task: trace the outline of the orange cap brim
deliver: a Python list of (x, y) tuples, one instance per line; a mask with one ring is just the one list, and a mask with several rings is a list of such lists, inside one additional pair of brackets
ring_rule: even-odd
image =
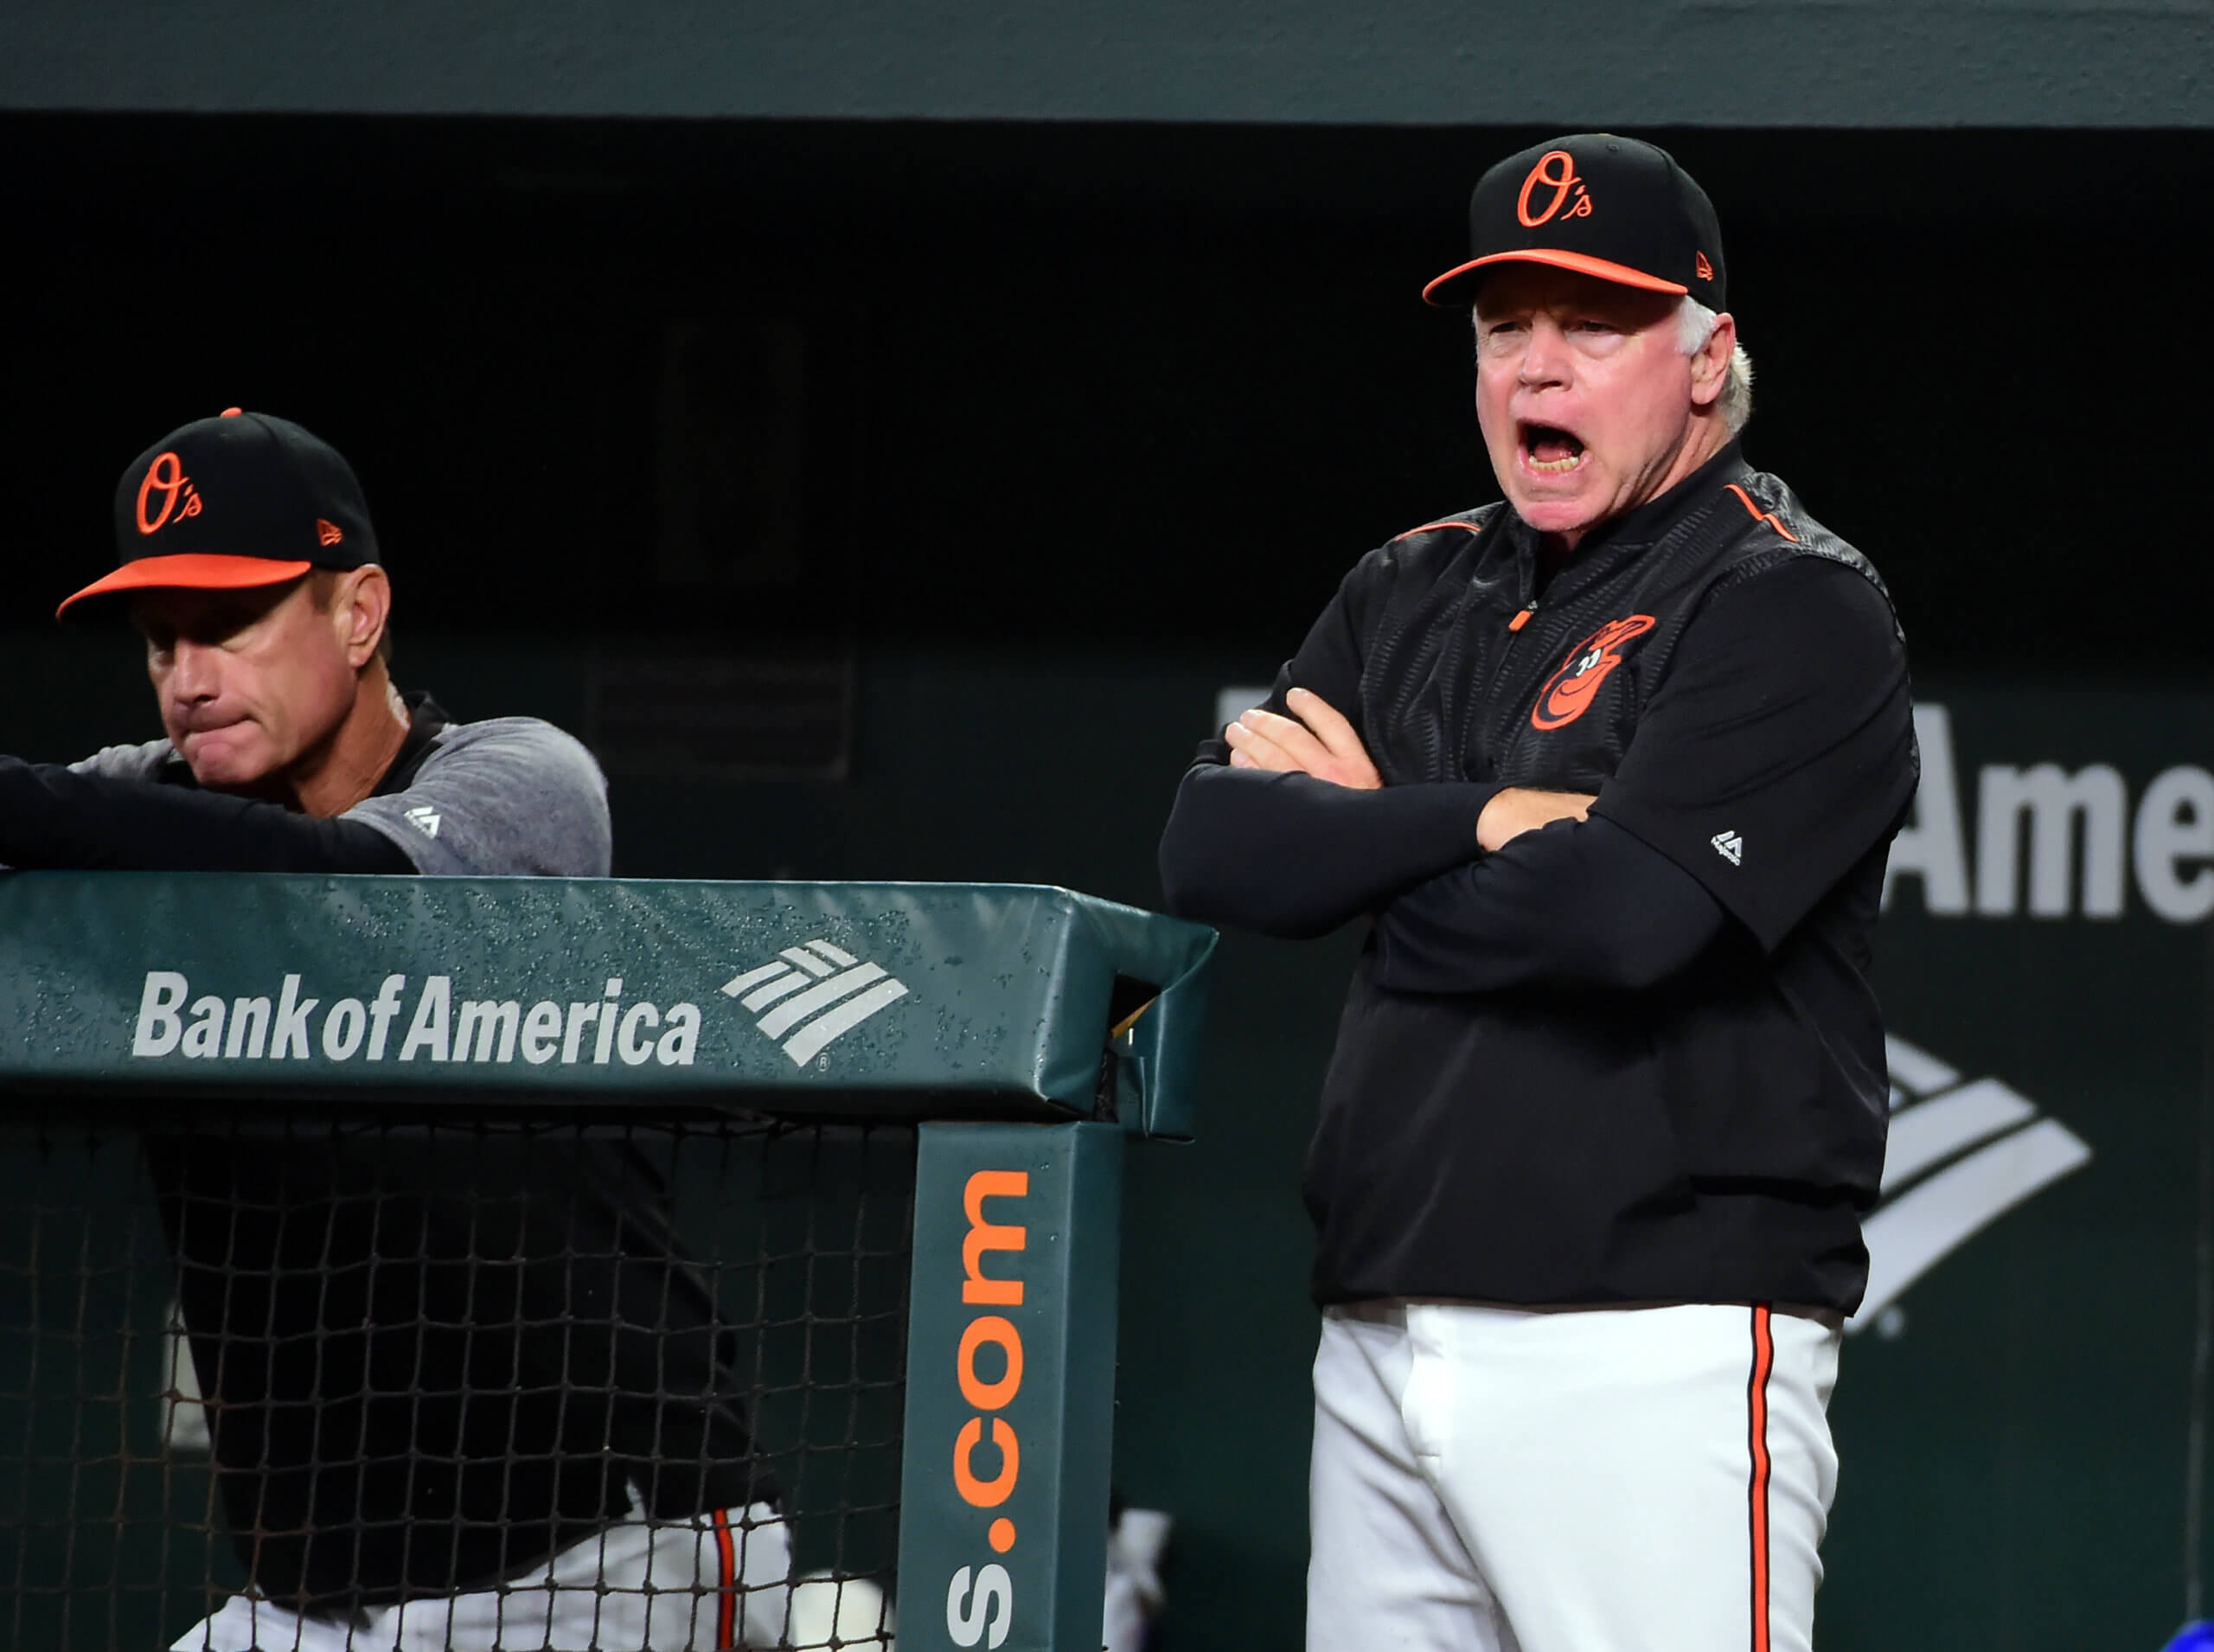
[(1613, 262), (1569, 251), (1554, 249), (1531, 249), (1499, 253), (1469, 261), (1432, 279), (1423, 291), (1424, 302), (1442, 305), (1449, 301), (1437, 296), (1441, 289), (1473, 270), (1506, 261), (1538, 263), (1583, 273), (1603, 280), (1648, 291), (1682, 295), (1689, 293), (1688, 287)]
[(264, 558), (205, 554), (188, 554), (135, 559), (67, 598), (55, 611), (57, 620), (73, 605), (93, 597), (149, 589), (239, 590), (262, 587), (289, 582), (310, 572), (313, 565), (307, 561), (279, 561)]

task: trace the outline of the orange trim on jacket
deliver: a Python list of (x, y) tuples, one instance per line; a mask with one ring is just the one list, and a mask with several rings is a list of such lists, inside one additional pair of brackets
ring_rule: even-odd
[(1765, 523), (1791, 543), (1799, 544), (1797, 537), (1790, 532), (1773, 513), (1763, 511), (1743, 487), (1736, 483), (1724, 483), (1727, 490), (1736, 495), (1744, 505), (1756, 522)]

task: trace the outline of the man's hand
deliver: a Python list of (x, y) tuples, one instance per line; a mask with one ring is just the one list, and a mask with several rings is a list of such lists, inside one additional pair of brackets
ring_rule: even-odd
[(1597, 797), (1588, 794), (1511, 787), (1494, 795), (1481, 811), (1477, 826), (1478, 845), (1487, 851), (1495, 851), (1521, 834), (1560, 819), (1584, 820)]
[(1300, 772), (1351, 789), (1380, 789), (1383, 784), (1355, 730), (1346, 718), (1310, 691), (1295, 688), (1287, 694), (1287, 704), (1294, 717), (1284, 717), (1257, 708), (1247, 712), (1225, 729), (1225, 738), (1232, 747), (1231, 766), (1279, 772)]

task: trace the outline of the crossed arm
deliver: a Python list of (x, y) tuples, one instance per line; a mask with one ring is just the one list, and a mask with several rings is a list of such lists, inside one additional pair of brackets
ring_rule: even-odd
[(374, 829), (354, 819), (311, 817), (266, 803), (209, 791), (93, 774), (0, 756), (0, 867), (19, 868), (412, 874), (417, 868), (400, 848)]
[[(1224, 731), (1232, 751), (1230, 767), (1274, 772), (1297, 772), (1354, 790), (1380, 790), (1384, 784), (1357, 733), (1347, 718), (1309, 689), (1294, 687), (1286, 697), (1291, 718), (1259, 709), (1249, 710)], [(1475, 842), (1485, 851), (1496, 851), (1518, 836), (1557, 820), (1584, 820), (1595, 795), (1515, 787), (1496, 789), (1479, 812), (1475, 829)]]
[(1199, 765), (1187, 775), (1162, 846), (1163, 880), (1178, 910), (1280, 935), (1316, 935), (1363, 912), (1374, 916), (1376, 978), (1386, 988), (1415, 992), (1477, 992), (1541, 982), (1636, 989), (1680, 970), (1712, 940), (1725, 922), (1721, 907), (1695, 880), (1622, 829), (1589, 817), (1590, 794), (1456, 784), (1385, 787), (1351, 721), (1315, 693), (1295, 688), (1283, 700), (1289, 715), (1251, 710), (1225, 730), (1227, 765)]

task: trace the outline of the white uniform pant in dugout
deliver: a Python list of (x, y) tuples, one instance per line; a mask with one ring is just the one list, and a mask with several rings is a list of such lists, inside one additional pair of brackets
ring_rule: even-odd
[(1456, 1303), (1379, 1301), (1325, 1309), (1316, 1362), (1307, 1646), (1314, 1652), (1389, 1647), (1425, 1652), (1807, 1652), (1837, 1465), (1825, 1412), (1836, 1376), (1840, 1333), (1815, 1320), (1737, 1304), (1526, 1311)]
[(545, 1565), (492, 1589), (419, 1599), (369, 1610), (353, 1624), (304, 1617), (266, 1600), (237, 1596), (173, 1644), (172, 1652), (713, 1652), (725, 1648), (774, 1649), (782, 1646), (790, 1597), (790, 1535), (776, 1510), (759, 1503), (686, 1522), (653, 1522), (634, 1516), (560, 1553)]

